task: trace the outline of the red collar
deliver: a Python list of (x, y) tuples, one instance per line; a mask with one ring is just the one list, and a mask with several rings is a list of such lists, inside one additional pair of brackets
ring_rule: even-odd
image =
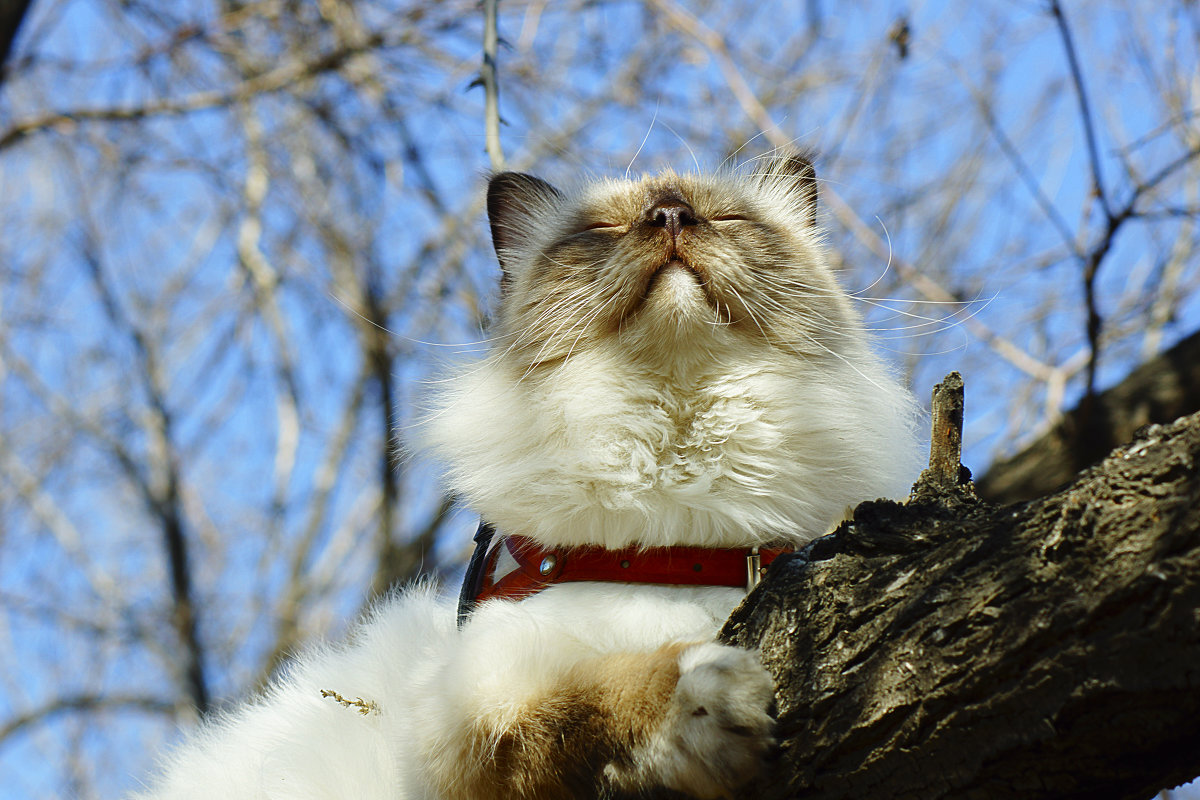
[(525, 536), (504, 536), (488, 553), (474, 602), (495, 598), (523, 599), (553, 584), (574, 581), (592, 581), (657, 584), (737, 587), (749, 590), (758, 583), (766, 568), (778, 555), (793, 551), (791, 546), (767, 548), (710, 548), (692, 547), (630, 548), (611, 550), (598, 546), (583, 546), (568, 548), (546, 548)]

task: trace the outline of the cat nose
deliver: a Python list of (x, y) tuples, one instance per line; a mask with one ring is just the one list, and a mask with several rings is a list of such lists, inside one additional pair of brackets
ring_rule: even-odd
[(695, 213), (691, 206), (681, 199), (676, 197), (669, 197), (659, 201), (646, 212), (645, 217), (647, 224), (652, 227), (660, 227), (666, 229), (673, 238), (677, 237), (685, 226), (692, 226), (698, 223)]

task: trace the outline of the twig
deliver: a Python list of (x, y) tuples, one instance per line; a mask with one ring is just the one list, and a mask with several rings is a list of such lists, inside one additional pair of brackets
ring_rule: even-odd
[[(273, 506), (282, 509), (295, 465), (300, 435), (300, 391), (295, 372), (292, 342), (278, 299), (278, 289), (282, 278), (264, 253), (261, 242), (263, 231), (263, 207), (269, 188), (271, 176), (265, 144), (263, 127), (254, 108), (246, 103), (239, 111), (245, 133), (247, 166), (242, 195), (245, 212), (237, 230), (236, 249), (239, 264), (246, 273), (254, 305), (274, 340), (279, 355), (275, 369), (278, 379), (276, 400), (277, 422)], [(280, 524), (282, 515), (273, 516), (274, 525)]]
[(0, 85), (4, 81), (8, 73), (6, 68), (12, 45), (21, 27), (24, 18), (31, 4), (31, 0), (14, 0), (0, 4)]
[(1088, 152), (1094, 194), (1104, 214), (1106, 231), (1100, 244), (1089, 253), (1084, 260), (1083, 281), (1087, 317), (1086, 333), (1091, 353), (1086, 372), (1085, 398), (1089, 399), (1094, 395), (1103, 320), (1099, 313), (1096, 292), (1096, 280), (1102, 260), (1109, 249), (1115, 232), (1132, 207), (1127, 207), (1119, 221), (1110, 207), (1103, 180), (1094, 123), (1070, 28), (1058, 0), (1051, 0), (1050, 7), (1061, 36), (1079, 106)]
[[(919, 270), (916, 266), (891, 252), (890, 245), (871, 229), (832, 187), (823, 187), (823, 196), (832, 213), (856, 239), (896, 270), (897, 274), (928, 300), (940, 303), (961, 303), (965, 302)], [(1036, 380), (1052, 381), (1061, 369), (1042, 362), (1010, 340), (1001, 336), (972, 315), (962, 320), (961, 324), (977, 338), (1015, 367)]]
[(167, 714), (175, 709), (174, 703), (148, 696), (139, 696), (83, 694), (55, 699), (38, 708), (14, 715), (0, 726), (0, 743), (28, 727), (63, 713), (78, 712), (135, 710), (153, 714)]
[(148, 512), (159, 523), (165, 549), (172, 594), (172, 623), (184, 649), (180, 657), (185, 688), (192, 705), (199, 716), (205, 717), (210, 709), (210, 697), (198, 622), (198, 613), (192, 581), (188, 536), (182, 504), (180, 466), (174, 440), (173, 416), (167, 402), (163, 369), (153, 338), (125, 313), (109, 282), (93, 236), (83, 249), (82, 258), (106, 315), (114, 326), (124, 332), (132, 343), (140, 369), (140, 378), (150, 406), (146, 431), (157, 457), (157, 474), (145, 475), (136, 463), (122, 459), (122, 464), (127, 474), (139, 486)]
[(1179, 168), (1200, 156), (1200, 146), (1194, 146), (1164, 166), (1157, 172), (1146, 180), (1138, 183), (1134, 193), (1128, 204), (1128, 208), (1132, 209), (1135, 203), (1140, 197), (1156, 187), (1170, 176)]
[(1051, 0), (1051, 11), (1055, 18), (1063, 43), (1079, 105), (1085, 134), (1093, 183), (1093, 190), (1106, 217), (1111, 218), (1113, 214), (1110, 208), (1103, 181), (1094, 124), (1086, 91), (1071, 32), (1063, 11), (1058, 0)]
[(1058, 211), (1054, 204), (1042, 189), (1038, 179), (1015, 145), (1007, 135), (995, 115), (987, 98), (977, 91), (975, 87), (967, 82), (966, 76), (960, 76), (976, 101), (977, 106), (1001, 151), (1005, 155), (1039, 207), (1062, 238), (1068, 249), (1077, 258), (1082, 258), (1080, 246), (1066, 221)]
[(932, 394), (932, 423), (929, 466), (920, 478), (948, 486), (955, 486), (962, 483), (961, 449), (964, 407), (964, 384), (960, 373), (956, 371), (947, 375), (942, 383), (935, 385)]
[(256, 681), (258, 689), (264, 689), (277, 668), (295, 649), (301, 638), (300, 614), (313, 592), (313, 581), (309, 571), (314, 552), (331, 510), (331, 497), (337, 487), (337, 478), (346, 471), (347, 453), (362, 422), (362, 412), (372, 366), (364, 362), (340, 413), (333, 418), (339, 420), (337, 431), (328, 441), (324, 456), (314, 471), (306, 519), (298, 537), (294, 536), (287, 552), (276, 555), (288, 563), (288, 576), (283, 598), (265, 617), (274, 619), (274, 642)]
[(305, 79), (339, 68), (352, 57), (389, 44), (381, 34), (376, 34), (359, 44), (332, 51), (309, 62), (290, 63), (247, 79), (228, 91), (200, 91), (181, 98), (148, 103), (139, 106), (84, 108), (61, 112), (53, 112), (15, 123), (0, 135), (0, 151), (15, 144), (28, 136), (49, 128), (68, 128), (85, 121), (129, 122), (159, 116), (176, 116), (213, 108), (228, 106), (260, 94), (277, 92)]
[(504, 170), (505, 161), (500, 140), (499, 92), (496, 63), (498, 41), (497, 24), (497, 12), (498, 0), (484, 0), (485, 19), (483, 49), (483, 61), (479, 78), (485, 90), (485, 128), (486, 148), (492, 168), (496, 172)]
[(360, 347), (372, 373), (371, 378), (378, 392), (378, 410), (382, 417), (380, 421), (384, 435), (378, 451), (379, 483), (382, 492), (378, 529), (378, 564), (377, 581), (374, 587), (375, 593), (383, 595), (391, 584), (385, 580), (390, 567), (399, 557), (396, 553), (405, 549), (394, 541), (394, 530), (396, 526), (396, 511), (400, 498), (401, 467), (395, 448), (400, 436), (397, 416), (394, 378), (397, 372), (387, 326), (388, 318), (388, 305), (384, 297), (382, 269), (371, 257), (366, 260), (366, 274), (362, 284), (362, 299), (368, 324), (358, 325), (363, 340)]
[(792, 141), (781, 132), (769, 112), (740, 71), (730, 54), (726, 39), (703, 23), (699, 18), (671, 0), (655, 0), (654, 5), (666, 14), (677, 29), (692, 37), (713, 55), (726, 82), (742, 110), (762, 132), (768, 141), (777, 147), (786, 147)]
[(1095, 395), (1095, 380), (1098, 368), (1099, 347), (1103, 321), (1098, 312), (1095, 295), (1096, 278), (1102, 262), (1110, 251), (1118, 230), (1129, 220), (1146, 216), (1137, 210), (1137, 204), (1141, 199), (1178, 170), (1200, 156), (1200, 147), (1189, 150), (1167, 164), (1148, 179), (1137, 184), (1128, 200), (1120, 210), (1108, 213), (1104, 232), (1100, 240), (1086, 255), (1084, 266), (1084, 287), (1088, 317), (1087, 330), (1089, 346), (1091, 350), (1087, 367), (1085, 393), (1085, 423), (1090, 412), (1086, 411), (1091, 398)]

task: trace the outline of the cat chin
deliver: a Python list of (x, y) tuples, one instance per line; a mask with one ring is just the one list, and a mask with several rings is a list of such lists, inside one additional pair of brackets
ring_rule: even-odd
[(652, 276), (646, 290), (646, 298), (639, 313), (648, 325), (669, 329), (683, 327), (691, 327), (693, 323), (714, 319), (714, 312), (708, 302), (701, 284), (702, 278), (694, 269), (678, 261), (671, 261), (659, 268)]
[(817, 366), (796, 358), (784, 364), (777, 353), (742, 346), (732, 353), (708, 353), (691, 368), (666, 376), (628, 352), (609, 347), (577, 354), (546, 375), (515, 382), (499, 362), (483, 361), (445, 383), (436, 411), (420, 429), (419, 446), (444, 464), (448, 486), (501, 531), (530, 536), (548, 545), (600, 544), (608, 547), (681, 545), (738, 546), (778, 541), (804, 542), (822, 534), (843, 517), (847, 507), (867, 498), (903, 496), (917, 468), (913, 438), (916, 404), (868, 354), (855, 354), (855, 368), (836, 358)]

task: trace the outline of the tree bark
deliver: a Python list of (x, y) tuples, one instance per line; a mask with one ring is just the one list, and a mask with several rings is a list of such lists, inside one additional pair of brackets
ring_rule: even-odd
[(925, 474), (906, 503), (877, 501), (861, 504), (850, 521), (791, 557), (782, 557), (721, 631), (724, 641), (758, 648), (777, 681), (779, 755), (764, 781), (743, 795), (760, 800), (779, 798), (1023, 798), (1143, 799), (1200, 773), (1200, 413), (1165, 426), (1154, 425), (1051, 497), (1003, 508), (980, 501), (969, 482), (951, 485)]

